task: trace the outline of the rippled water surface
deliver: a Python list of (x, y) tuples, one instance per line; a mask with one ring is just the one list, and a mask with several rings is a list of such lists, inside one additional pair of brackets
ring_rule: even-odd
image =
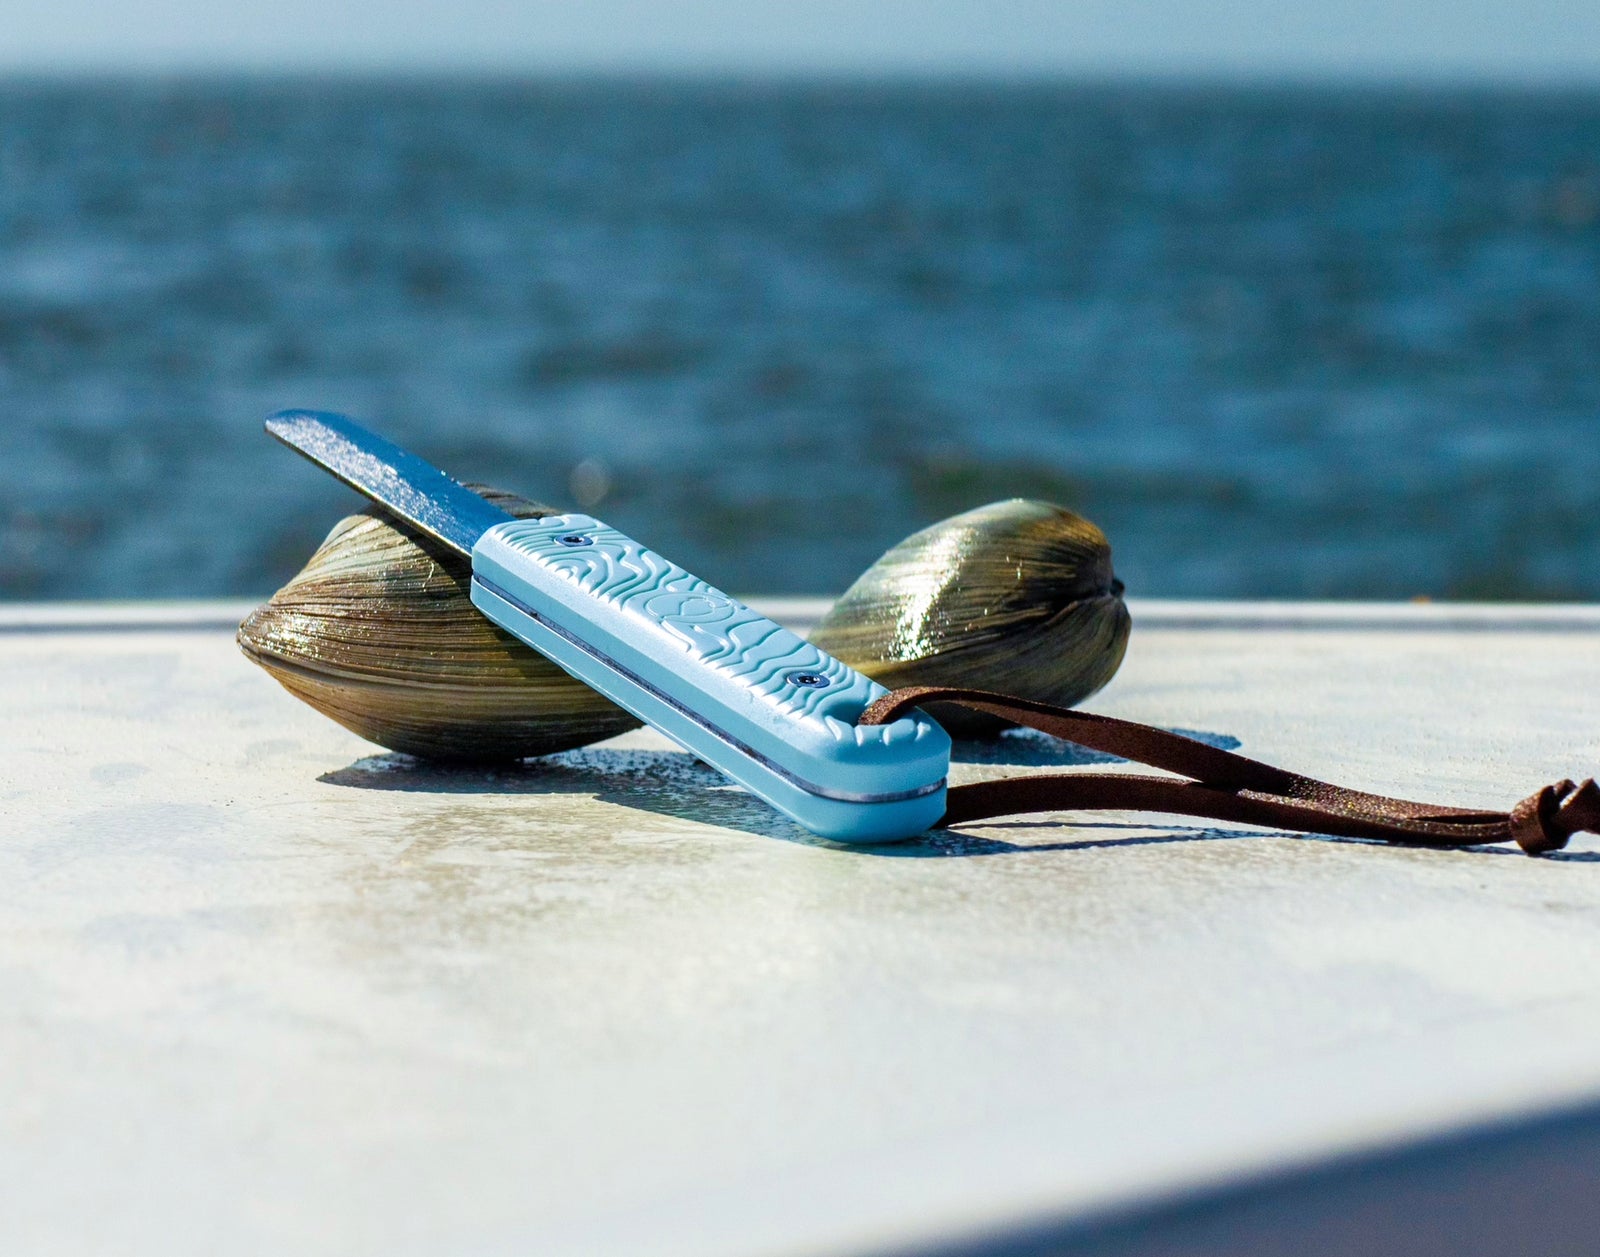
[(1164, 595), (1600, 597), (1600, 96), (1058, 87), (373, 83), (0, 83), (0, 594), (10, 598), (257, 594), (286, 579), (352, 498), (260, 434), (261, 416), (288, 404), (351, 410), (461, 475), (595, 510), (720, 584), (742, 591), (838, 592), (889, 543), (946, 513), (1018, 493), (1071, 504), (1106, 527), (1131, 593)]

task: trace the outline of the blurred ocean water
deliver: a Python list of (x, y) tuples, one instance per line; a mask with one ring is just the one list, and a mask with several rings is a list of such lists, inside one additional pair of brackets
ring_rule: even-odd
[(1133, 594), (1600, 598), (1600, 95), (1076, 86), (374, 82), (0, 82), (0, 597), (127, 597), (265, 593), (292, 573), (353, 497), (260, 434), (262, 415), (289, 404), (349, 410), (465, 477), (592, 509), (725, 587), (746, 592), (836, 592), (901, 535), (954, 511), (1020, 493), (1070, 504), (1105, 526)]

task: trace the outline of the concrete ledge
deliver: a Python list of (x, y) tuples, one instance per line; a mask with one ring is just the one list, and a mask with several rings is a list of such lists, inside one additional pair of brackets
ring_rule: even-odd
[[(446, 770), (383, 754), (293, 701), (233, 648), (238, 603), (129, 607), (10, 606), (0, 621), (0, 1232), (12, 1252), (722, 1254), (950, 1253), (1272, 1251), (1265, 1243), (1345, 1232), (1313, 1225), (1386, 1181), (1412, 1184), (1361, 1234), (1362, 1251), (1428, 1251), (1429, 1237), (1461, 1236), (1453, 1252), (1568, 1251), (1588, 1178), (1549, 1186), (1547, 1210), (1521, 1210), (1514, 1251), (1504, 1232), (1439, 1230), (1472, 1192), (1515, 1190), (1517, 1166), (1550, 1168), (1593, 1147), (1600, 1063), (1600, 850), (1589, 838), (1545, 861), (1498, 849), (1438, 853), (1121, 815), (1023, 817), (872, 851), (814, 841), (647, 731), (506, 771)], [(1496, 807), (1600, 762), (1600, 609), (1141, 604), (1127, 665), (1093, 709), (1235, 740), (1247, 754), (1384, 792)], [(1084, 757), (1037, 738), (962, 747), (957, 778), (1069, 768)], [(818, 603), (765, 604), (804, 628)], [(1467, 1131), (1483, 1163), (1450, 1152)]]
[[(1551, 604), (1445, 603), (1215, 602), (1134, 598), (1128, 604), (1141, 629), (1210, 629), (1247, 628), (1251, 631), (1309, 629), (1391, 629), (1397, 631), (1600, 631), (1600, 606)], [(261, 599), (180, 601), (0, 603), (0, 632), (33, 631), (128, 631), (159, 628), (202, 629), (234, 627)], [(822, 598), (755, 595), (745, 600), (768, 616), (797, 629), (808, 629), (825, 613), (831, 602)]]

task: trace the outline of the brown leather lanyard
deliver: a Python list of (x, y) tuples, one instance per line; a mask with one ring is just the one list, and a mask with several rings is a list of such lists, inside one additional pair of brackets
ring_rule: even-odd
[(1181, 778), (1105, 773), (1032, 774), (950, 787), (943, 826), (1026, 812), (1112, 809), (1168, 813), (1307, 832), (1443, 848), (1463, 847), (1514, 841), (1530, 856), (1561, 849), (1575, 832), (1600, 832), (1600, 790), (1591, 778), (1576, 786), (1570, 779), (1543, 788), (1505, 812), (1479, 811), (1424, 804), (1355, 791), (1285, 771), (1162, 729), (980, 690), (934, 687), (899, 689), (874, 702), (861, 717), (861, 724), (888, 724), (915, 707), (931, 703), (955, 703), (1048, 733), (1089, 749), (1180, 774)]

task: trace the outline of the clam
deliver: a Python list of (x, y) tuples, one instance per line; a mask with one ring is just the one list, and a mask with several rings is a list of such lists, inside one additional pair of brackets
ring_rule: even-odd
[[(339, 521), (300, 573), (242, 622), (237, 640), (244, 653), (299, 698), (365, 739), (401, 752), (436, 759), (482, 761), (510, 760), (567, 750), (637, 727), (636, 719), (485, 618), (469, 601), (470, 562), (373, 508)], [(471, 486), (503, 509), (523, 519), (551, 514), (553, 509), (483, 486)]]
[[(1073, 706), (1106, 685), (1122, 662), (1131, 625), (1105, 536), (1096, 525), (1064, 508), (1040, 501), (1013, 499), (970, 510), (917, 532), (886, 552), (842, 596), (811, 635), (812, 642), (887, 687), (949, 685), (980, 688), (1064, 706)], [(935, 705), (929, 711), (956, 736), (981, 736), (999, 731), (1002, 722), (957, 708)]]

